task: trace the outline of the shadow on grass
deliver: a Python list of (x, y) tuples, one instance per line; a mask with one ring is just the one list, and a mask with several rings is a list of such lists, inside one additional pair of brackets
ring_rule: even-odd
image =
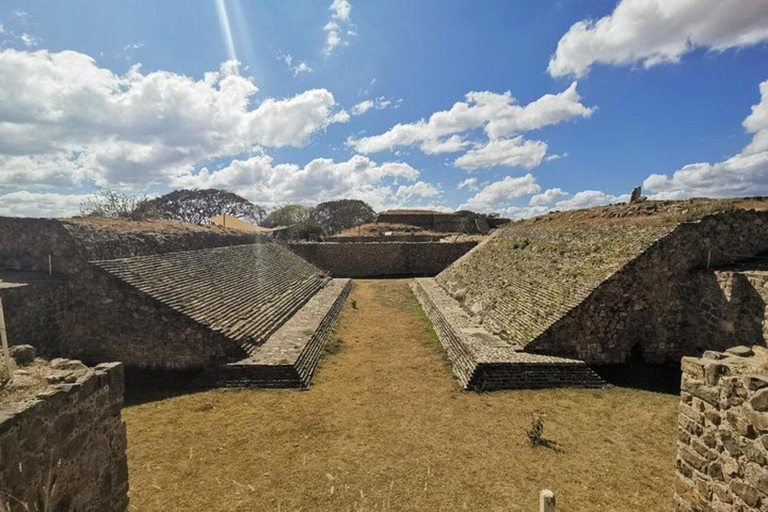
[(541, 438), (536, 442), (531, 444), (535, 447), (540, 447), (548, 449), (558, 454), (565, 453), (565, 451), (556, 441), (545, 438)]
[(188, 371), (144, 370), (127, 368), (125, 375), (125, 405), (129, 406), (158, 401), (177, 396), (196, 393), (204, 390), (190, 386), (199, 374), (200, 370)]

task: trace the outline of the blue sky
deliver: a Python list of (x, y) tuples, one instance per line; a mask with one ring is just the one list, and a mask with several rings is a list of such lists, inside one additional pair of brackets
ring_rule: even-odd
[(158, 194), (179, 187), (225, 187), (264, 205), (360, 197), (378, 209), (399, 206), (464, 207), (519, 217), (560, 209), (619, 201), (639, 183), (654, 197), (722, 196), (768, 194), (768, 85), (760, 87), (768, 78), (768, 0), (477, 1), (445, 0), (365, 2), (355, 0), (270, 2), (231, 0), (140, 2), (72, 1), (3, 2), (0, 16), (0, 215), (64, 215), (76, 213), (78, 203), (98, 186), (122, 189), (130, 193)]

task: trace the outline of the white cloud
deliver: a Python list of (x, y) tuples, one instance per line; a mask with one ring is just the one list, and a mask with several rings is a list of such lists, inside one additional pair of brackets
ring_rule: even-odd
[(373, 109), (378, 110), (383, 110), (389, 108), (398, 108), (402, 102), (401, 98), (395, 101), (382, 97), (376, 97), (378, 98), (365, 100), (358, 103), (351, 109), (352, 115), (361, 115)]
[[(559, 188), (549, 189), (542, 193), (539, 185), (531, 173), (517, 178), (507, 176), (501, 180), (485, 185), (482, 189), (460, 206), (459, 209), (468, 209), (483, 212), (495, 212), (507, 217), (517, 219), (533, 217), (554, 210), (565, 210), (587, 208), (620, 202), (626, 202), (630, 198), (627, 194), (617, 196), (594, 190), (581, 191), (573, 195)], [(531, 196), (526, 207), (512, 204), (514, 200), (524, 196)]]
[(477, 146), (455, 160), (455, 166), (471, 171), (478, 169), (498, 166), (521, 167), (530, 169), (539, 165), (546, 154), (547, 146), (545, 142), (524, 140), (522, 136), (509, 139), (500, 139), (490, 140), (487, 144)]
[(471, 191), (478, 191), (479, 189), (477, 182), (477, 178), (471, 177), (473, 178), (468, 178), (462, 181), (457, 185), (457, 189), (461, 189), (466, 188)]
[(354, 106), (351, 110), (351, 115), (360, 115), (365, 113), (374, 108), (374, 100), (365, 100), (360, 102)]
[(395, 196), (398, 200), (406, 202), (416, 197), (421, 198), (427, 198), (440, 196), (442, 192), (440, 186), (422, 181), (420, 181), (410, 185), (403, 185), (399, 186), (395, 194)]
[(314, 70), (304, 61), (298, 62), (294, 67), (293, 62), (294, 60), (292, 54), (279, 55), (278, 59), (284, 62), (290, 71), (296, 76), (303, 73), (310, 73)]
[[(272, 204), (286, 202), (309, 204), (343, 198), (354, 198), (366, 201), (377, 209), (407, 204), (415, 199), (439, 195), (440, 189), (435, 185), (416, 181), (420, 175), (419, 171), (404, 162), (386, 162), (379, 164), (364, 156), (356, 155), (347, 161), (335, 162), (331, 159), (321, 158), (313, 160), (303, 167), (292, 164), (273, 164), (272, 158), (266, 155), (258, 155), (245, 160), (234, 160), (227, 167), (213, 171), (204, 168), (197, 174), (189, 173), (176, 179), (173, 186), (204, 188), (223, 188), (235, 190), (259, 204)], [(400, 181), (413, 183), (407, 186), (401, 185)]]
[(351, 9), (351, 5), (348, 0), (334, 0), (329, 8), (333, 12), (332, 17), (343, 21), (349, 21), (350, 17)]
[[(501, 94), (489, 92), (471, 92), (466, 95), (466, 102), (456, 102), (450, 110), (435, 112), (428, 119), (406, 124), (398, 124), (383, 134), (348, 140), (347, 144), (363, 154), (369, 154), (401, 147), (418, 145), (423, 152), (430, 154), (459, 151), (468, 144), (460, 134), (482, 127), (490, 142), (503, 139), (578, 117), (589, 117), (595, 109), (582, 105), (577, 90), (577, 83), (573, 82), (566, 90), (558, 94), (548, 94), (524, 106), (519, 105), (509, 92)], [(484, 146), (486, 155), (494, 154), (490, 159), (491, 165), (501, 165), (492, 162), (505, 162), (505, 157), (500, 151), (505, 148), (512, 153), (507, 157), (513, 161), (520, 150), (513, 142), (502, 142)], [(468, 162), (482, 160), (475, 152), (480, 151), (482, 157), (483, 149), (474, 149), (465, 155)]]
[(626, 202), (630, 199), (628, 194), (618, 195), (618, 196), (595, 190), (585, 190), (574, 194), (571, 198), (557, 202), (554, 209), (561, 210), (566, 210), (588, 208), (621, 202)]
[(540, 193), (541, 188), (536, 181), (533, 175), (529, 173), (524, 176), (516, 178), (507, 176), (501, 180), (492, 183), (486, 186), (476, 194), (459, 207), (459, 209), (468, 209), (483, 212), (495, 211), (508, 205), (509, 200), (528, 195)]
[(701, 47), (719, 51), (751, 45), (768, 40), (768, 3), (764, 0), (620, 0), (612, 14), (595, 21), (585, 20), (574, 24), (560, 40), (555, 53), (549, 62), (548, 71), (552, 76), (583, 75), (596, 63), (619, 65), (640, 63), (646, 68), (663, 63), (678, 62), (684, 54)]
[(553, 189), (548, 189), (543, 193), (532, 196), (529, 202), (529, 206), (547, 206), (570, 195), (570, 194), (559, 188), (551, 188)]
[(5, 27), (1, 22), (0, 24), (0, 34), (6, 33), (5, 32)]
[(357, 36), (356, 32), (350, 29), (351, 25), (351, 5), (348, 0), (334, 0), (328, 9), (332, 11), (331, 20), (322, 29), (326, 32), (326, 40), (324, 49), (324, 53), (329, 56), (341, 45), (347, 45), (348, 42), (345, 36)]
[(197, 164), (213, 158), (235, 155), (262, 147), (302, 146), (330, 124), (349, 120), (349, 115), (337, 107), (333, 95), (325, 89), (313, 89), (285, 99), (268, 98), (254, 102), (258, 89), (251, 79), (238, 74), (236, 62), (225, 62), (219, 71), (206, 73), (203, 79), (197, 80), (171, 72), (159, 71), (144, 74), (135, 65), (123, 76), (101, 67), (90, 57), (74, 51), (55, 53), (44, 50), (32, 52), (5, 49), (0, 52), (0, 185), (60, 186), (81, 184), (85, 179), (99, 185), (122, 186), (144, 186), (155, 183), (170, 183), (174, 176), (186, 174)]
[(643, 182), (643, 187), (654, 195), (651, 197), (659, 199), (666, 198), (675, 199), (699, 196), (720, 197), (758, 195), (768, 194), (768, 79), (760, 84), (761, 99), (759, 103), (753, 106), (751, 114), (744, 119), (743, 126), (753, 137), (749, 144), (739, 153), (721, 162), (711, 163), (706, 162), (690, 164), (674, 172), (671, 177), (660, 174), (652, 174)]
[(53, 193), (35, 193), (27, 191), (18, 191), (0, 195), (0, 215), (4, 216), (27, 217), (66, 217), (78, 214), (80, 204), (90, 196), (75, 194), (70, 195)]

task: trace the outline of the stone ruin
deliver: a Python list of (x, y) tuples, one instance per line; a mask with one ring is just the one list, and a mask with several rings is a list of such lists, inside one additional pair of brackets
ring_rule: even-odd
[(128, 506), (128, 474), (126, 452), (126, 427), (121, 418), (124, 385), (122, 364), (118, 363), (102, 363), (91, 369), (79, 361), (60, 358), (48, 361), (35, 357), (35, 349), (28, 345), (19, 345), (11, 350), (16, 365), (9, 378), (0, 389), (0, 509), (10, 512), (74, 510), (126, 511)]
[(768, 350), (761, 346), (750, 347), (740, 346), (722, 352), (708, 351), (700, 358), (684, 357), (682, 361), (681, 401), (678, 427), (677, 476), (675, 501), (678, 512), (723, 511), (755, 511), (768, 509), (768, 389)]
[[(0, 284), (0, 295), (6, 307), (10, 339), (31, 341), (47, 354), (77, 358), (92, 363), (107, 360), (119, 360), (131, 368), (203, 371), (199, 384), (299, 387), (309, 385), (322, 345), (351, 286), (349, 279), (334, 279), (280, 245), (260, 236), (221, 228), (157, 222), (79, 221), (39, 221), (28, 219), (0, 219), (0, 231), (17, 242), (0, 251), (0, 261), (8, 271)], [(49, 255), (53, 265), (46, 269)]]
[[(433, 324), (462, 388), (476, 390), (602, 386), (606, 383), (587, 365), (624, 363), (639, 354), (646, 362), (673, 363), (683, 356), (705, 354), (701, 359), (683, 358), (676, 505), (681, 512), (759, 510), (768, 505), (768, 351), (765, 346), (768, 269), (768, 215), (757, 200), (729, 208), (697, 203), (643, 201), (634, 204), (554, 214), (505, 226), (489, 237), (460, 251), (440, 241), (419, 246), (444, 246), (438, 252), (420, 254), (427, 267), (405, 266), (407, 275), (431, 275), (413, 280), (412, 289)], [(95, 362), (114, 359), (136, 368), (201, 370), (196, 383), (206, 386), (308, 387), (325, 341), (350, 290), (352, 275), (376, 275), (368, 268), (393, 259), (393, 244), (301, 244), (291, 250), (256, 235), (219, 228), (115, 221), (0, 219), (0, 230), (8, 242), (0, 250), (0, 261), (6, 270), (0, 285), (12, 340), (34, 340), (43, 352)], [(116, 362), (89, 367), (67, 358), (41, 361), (26, 347), (13, 347), (20, 368), (0, 393), (0, 459), (11, 462), (0, 469), (0, 487), (22, 503), (45, 503), (77, 509), (95, 503), (98, 510), (127, 510), (125, 427), (120, 418), (123, 390), (123, 365)], [(302, 253), (303, 247), (334, 247), (321, 257)], [(725, 350), (742, 342), (755, 347)]]
[[(685, 355), (699, 355), (707, 349), (723, 349), (740, 342), (764, 345), (763, 329), (766, 315), (762, 271), (752, 267), (768, 253), (768, 212), (751, 208), (765, 206), (758, 200), (735, 204), (693, 200), (688, 202), (663, 202), (651, 201), (571, 212), (556, 213), (504, 226), (433, 279), (417, 279), (414, 284), (416, 294), (434, 325), (462, 383), (471, 389), (596, 385), (596, 380), (579, 365), (622, 364), (639, 357), (643, 362), (674, 365)], [(536, 364), (542, 365), (539, 377), (531, 382), (530, 370)], [(728, 279), (735, 272), (741, 277)]]

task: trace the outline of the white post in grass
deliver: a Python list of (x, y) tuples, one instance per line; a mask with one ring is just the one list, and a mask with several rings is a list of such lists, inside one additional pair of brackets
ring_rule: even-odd
[(546, 489), (541, 491), (540, 496), (540, 512), (556, 512), (556, 499), (554, 493), (550, 490)]
[(5, 364), (10, 375), (13, 370), (12, 369), (7, 336), (6, 326), (4, 317), (4, 313), (2, 304), (2, 300), (0, 298), (0, 337), (2, 341), (2, 347)]

